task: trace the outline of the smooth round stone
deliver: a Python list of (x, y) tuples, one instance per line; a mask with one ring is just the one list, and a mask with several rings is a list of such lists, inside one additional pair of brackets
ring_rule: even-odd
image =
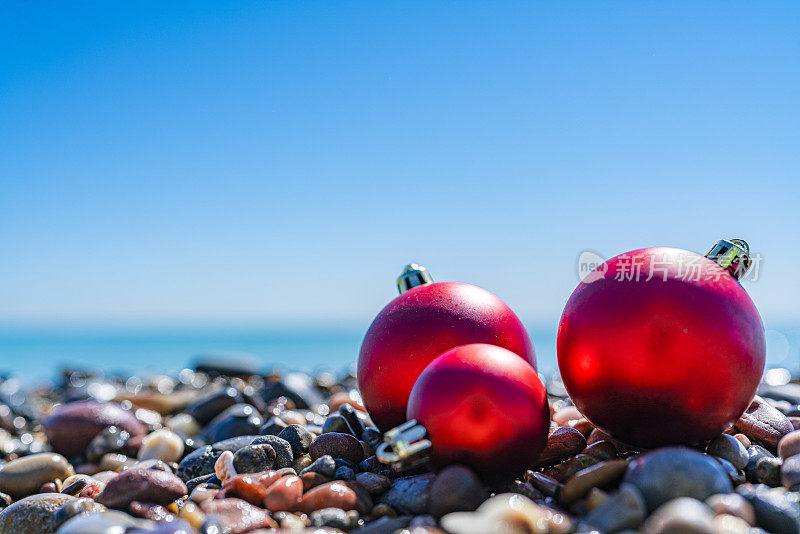
[(118, 511), (109, 510), (98, 513), (84, 514), (73, 517), (62, 524), (58, 530), (58, 534), (119, 534), (130, 532), (132, 528), (144, 525), (156, 525), (152, 522), (144, 522), (129, 515)]
[(749, 524), (739, 517), (725, 514), (721, 514), (715, 516), (712, 520), (713, 529), (715, 534), (753, 534), (753, 530)]
[(129, 443), (131, 435), (126, 431), (115, 426), (110, 426), (98, 433), (92, 440), (86, 448), (85, 455), (90, 462), (96, 463), (105, 455), (111, 453), (117, 453), (123, 451)]
[(800, 431), (796, 430), (789, 433), (782, 437), (778, 444), (777, 452), (780, 457), (785, 459), (796, 455), (800, 454)]
[(469, 468), (458, 465), (452, 465), (445, 468), (437, 474), (430, 487), (429, 494), (429, 509), (431, 514), (437, 517), (441, 517), (451, 512), (464, 511), (473, 511), (481, 504), (488, 499), (489, 495), (478, 476)]
[(741, 442), (729, 434), (721, 434), (710, 442), (706, 448), (706, 452), (714, 456), (722, 458), (729, 461), (737, 470), (744, 470), (748, 462), (748, 455), (747, 450)]
[(89, 498), (79, 498), (67, 502), (60, 507), (56, 513), (55, 518), (56, 525), (60, 525), (72, 518), (79, 515), (85, 514), (102, 512), (106, 510), (106, 507)]
[(613, 460), (607, 460), (591, 466), (579, 471), (564, 484), (561, 490), (560, 497), (561, 504), (569, 505), (584, 497), (593, 488), (599, 488), (606, 487), (618, 481), (624, 474), (629, 464), (624, 460), (618, 458)]
[(180, 460), (183, 454), (184, 448), (184, 443), (182, 438), (170, 430), (162, 429), (149, 434), (143, 438), (137, 457), (139, 461), (155, 459), (168, 463), (176, 462)]
[(348, 466), (342, 466), (337, 469), (335, 473), (334, 478), (340, 480), (355, 480), (355, 471)]
[(647, 504), (648, 510), (654, 510), (668, 501), (680, 497), (691, 497), (702, 501), (716, 493), (728, 493), (732, 491), (732, 484), (727, 474), (720, 464), (712, 458), (699, 452), (683, 447), (666, 447), (639, 456), (631, 461), (623, 481), (636, 486), (643, 496)]
[(74, 474), (73, 466), (62, 455), (53, 453), (41, 453), (19, 458), (5, 464), (0, 471), (0, 491), (8, 494), (15, 498), (19, 498), (36, 493), (43, 484), (66, 479)]
[(774, 490), (770, 490), (767, 486), (761, 485), (752, 486), (748, 485), (737, 486), (736, 492), (745, 498), (752, 506), (755, 513), (757, 526), (773, 534), (797, 534), (800, 530), (800, 506), (797, 499), (797, 494), (791, 493), (782, 493)]
[(257, 434), (263, 424), (263, 420), (256, 408), (248, 404), (237, 404), (228, 408), (214, 418), (208, 425), (203, 433), (209, 442), (216, 442), (235, 437), (237, 436)]
[(272, 435), (258, 436), (253, 442), (252, 445), (263, 444), (268, 444), (275, 450), (276, 456), (273, 467), (273, 469), (278, 470), (283, 468), (292, 467), (294, 463), (294, 456), (290, 444), (282, 438)]
[(408, 514), (417, 515), (427, 513), (430, 492), (434, 479), (434, 474), (424, 474), (396, 479), (392, 484), (390, 488), (381, 498), (381, 502), (390, 506), (402, 514)]
[(779, 458), (760, 458), (756, 464), (755, 468), (755, 472), (758, 482), (765, 484), (771, 487), (776, 487), (781, 485), (781, 472), (782, 460)]
[(297, 476), (285, 476), (269, 486), (263, 498), (263, 506), (269, 511), (276, 512), (296, 509), (303, 494), (303, 481)]
[(81, 401), (62, 405), (55, 408), (51, 414), (43, 420), (42, 425), (49, 443), (55, 451), (69, 458), (83, 454), (89, 444), (97, 434), (110, 426), (115, 426), (126, 431), (132, 436), (142, 436), (146, 433), (146, 429), (136, 418), (132, 412), (121, 408), (118, 404), (92, 401)]
[(372, 507), (372, 501), (368, 493), (358, 483), (334, 481), (316, 487), (305, 493), (300, 501), (298, 509), (304, 513), (309, 514), (320, 509), (333, 507), (342, 509), (346, 511), (355, 510), (362, 515), (366, 514)]
[(756, 396), (742, 417), (734, 424), (734, 428), (752, 440), (761, 443), (770, 451), (775, 451), (781, 438), (794, 430), (790, 421), (778, 410), (771, 406), (760, 397)]
[(119, 474), (107, 484), (104, 490), (95, 498), (98, 502), (110, 508), (127, 509), (132, 501), (138, 501), (156, 504), (166, 505), (187, 494), (187, 489), (184, 483), (175, 475), (157, 470), (129, 469)]
[(364, 458), (364, 452), (360, 442), (350, 434), (332, 432), (319, 435), (312, 443), (309, 452), (313, 461), (325, 455), (329, 455), (335, 459), (340, 458), (347, 460), (354, 465), (358, 465)]
[(774, 455), (762, 446), (755, 444), (747, 448), (748, 456), (748, 462), (745, 468), (745, 473), (749, 481), (756, 482), (758, 481), (758, 475), (756, 471), (756, 466), (762, 458), (774, 458)]
[(27, 497), (16, 502), (0, 512), (0, 534), (49, 534), (56, 531), (56, 513), (62, 505), (75, 499), (74, 497), (57, 493), (45, 493)]
[(619, 453), (614, 444), (609, 441), (601, 440), (587, 446), (581, 453), (601, 461), (619, 458)]
[(754, 511), (752, 505), (740, 495), (735, 493), (728, 494), (719, 494), (711, 496), (705, 501), (714, 514), (719, 515), (727, 515), (739, 517), (753, 527), (756, 521)]
[(536, 463), (536, 467), (542, 467), (556, 464), (579, 453), (586, 448), (587, 444), (586, 438), (576, 429), (569, 427), (558, 427), (548, 438), (545, 447)]
[(628, 529), (638, 529), (647, 514), (646, 505), (643, 497), (636, 487), (630, 484), (622, 483), (617, 491), (608, 497), (585, 517), (586, 522), (604, 532), (617, 532)]
[(347, 512), (338, 508), (325, 508), (311, 513), (309, 517), (309, 522), (312, 527), (327, 527), (345, 531), (351, 530), (357, 524), (358, 518), (357, 514), (353, 512)]
[(272, 469), (274, 465), (276, 457), (276, 453), (272, 446), (268, 444), (260, 444), (256, 445), (250, 445), (238, 450), (234, 455), (233, 460), (234, 467), (237, 473), (255, 473)]
[(215, 499), (203, 501), (198, 507), (206, 514), (216, 516), (223, 529), (206, 531), (210, 534), (220, 532), (226, 533), (231, 532), (243, 533), (262, 528), (277, 528), (277, 523), (271, 518), (266, 510), (252, 505), (242, 499), (229, 498), (225, 499)]
[(793, 491), (800, 489), (800, 454), (788, 458), (784, 461), (780, 470), (780, 483), (787, 489)]
[(641, 531), (645, 534), (714, 534), (713, 519), (714, 515), (708, 506), (694, 498), (682, 497), (670, 501), (659, 507), (646, 521)]
[(213, 392), (187, 406), (187, 412), (196, 420), (199, 425), (204, 426), (226, 409), (236, 404), (245, 402), (242, 394), (236, 389), (232, 387), (227, 387), (221, 390)]
[(288, 442), (292, 450), (293, 455), (296, 458), (309, 452), (312, 443), (314, 439), (312, 434), (301, 425), (292, 424), (281, 430), (277, 435)]
[(391, 479), (383, 475), (370, 472), (364, 472), (356, 475), (356, 481), (360, 484), (373, 496), (379, 495), (385, 492), (391, 486)]

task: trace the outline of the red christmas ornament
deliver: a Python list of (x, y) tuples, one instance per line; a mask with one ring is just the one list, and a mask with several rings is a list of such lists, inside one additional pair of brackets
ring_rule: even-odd
[(688, 251), (671, 248), (645, 248), (611, 258), (588, 275), (571, 296), (562, 315), (557, 340), (558, 361), (563, 382), (577, 409), (599, 428), (622, 442), (646, 448), (669, 444), (700, 444), (723, 432), (742, 415), (754, 397), (765, 366), (765, 339), (763, 326), (755, 305), (738, 281), (751, 263), (747, 244), (742, 240), (720, 241), (706, 257)]
[(413, 264), (408, 266), (397, 281), (401, 294), (387, 305), (374, 320), (366, 334), (361, 347), (358, 365), (358, 383), (365, 407), (378, 428), (385, 431), (406, 421), (406, 407), (412, 386), (424, 368), (437, 356), (452, 347), (470, 343), (486, 343), (501, 346), (519, 355), (532, 366), (536, 366), (535, 354), (532, 343), (522, 322), (504, 302), (488, 291), (468, 284), (451, 282), (433, 283), (425, 268)]
[(547, 393), (534, 368), (513, 352), (495, 345), (483, 344), (468, 344), (449, 349), (431, 362), (420, 375), (412, 389), (407, 410), (408, 423), (386, 433), (385, 442), (378, 450), (379, 460), (404, 466), (421, 452), (430, 449), (430, 459), (439, 467), (456, 463), (470, 466), (486, 481), (503, 481), (520, 474), (536, 461), (546, 442), (550, 421)]

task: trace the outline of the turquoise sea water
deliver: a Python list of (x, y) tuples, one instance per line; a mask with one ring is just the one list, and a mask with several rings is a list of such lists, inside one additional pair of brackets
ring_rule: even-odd
[[(0, 373), (14, 375), (31, 382), (55, 378), (64, 366), (101, 369), (106, 372), (157, 372), (174, 371), (190, 365), (198, 356), (206, 354), (248, 360), (260, 369), (279, 368), (308, 371), (319, 369), (339, 371), (355, 365), (364, 330), (356, 328), (342, 329), (172, 328), (98, 328), (64, 329), (2, 328), (0, 332)], [(768, 366), (784, 366), (796, 371), (800, 370), (800, 327), (784, 327), (767, 330)], [(546, 375), (556, 371), (556, 334), (553, 328), (529, 328), (535, 346), (540, 371)]]

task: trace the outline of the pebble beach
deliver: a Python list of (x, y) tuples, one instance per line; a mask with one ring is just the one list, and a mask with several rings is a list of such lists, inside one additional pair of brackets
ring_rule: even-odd
[(469, 468), (454, 464), (436, 472), (423, 465), (401, 473), (375, 459), (382, 437), (365, 412), (352, 374), (256, 373), (252, 369), (202, 363), (174, 374), (109, 378), (82, 371), (65, 371), (57, 386), (32, 388), (10, 378), (0, 383), (0, 534), (263, 533), (267, 532), (432, 534), (634, 532), (657, 533), (800, 533), (800, 411), (800, 384), (763, 385), (749, 409), (729, 431), (698, 447), (664, 447), (648, 451), (631, 448), (598, 430), (575, 409), (558, 379), (547, 382), (552, 419), (547, 445), (536, 463), (511, 482), (488, 486)]

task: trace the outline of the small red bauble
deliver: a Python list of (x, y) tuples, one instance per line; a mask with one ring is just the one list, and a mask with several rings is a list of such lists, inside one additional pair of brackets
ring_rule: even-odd
[(366, 334), (361, 347), (357, 372), (358, 384), (365, 407), (378, 428), (385, 431), (406, 421), (406, 408), (410, 391), (420, 373), (435, 357), (454, 346), (472, 343), (486, 343), (501, 346), (517, 354), (535, 368), (536, 363), (533, 345), (522, 322), (504, 302), (488, 291), (468, 284), (451, 282), (438, 282), (415, 286), (405, 291), (387, 305), (375, 318)]
[(431, 460), (439, 467), (456, 463), (470, 466), (486, 481), (496, 481), (514, 478), (535, 463), (546, 442), (550, 421), (547, 393), (534, 368), (516, 354), (498, 346), (485, 344), (469, 344), (452, 348), (434, 359), (419, 376), (410, 394), (407, 413), (408, 420), (416, 419), (426, 430), (431, 444)]
[[(622, 442), (643, 447), (682, 443), (691, 444), (702, 443), (723, 432), (742, 415), (755, 395), (765, 364), (765, 339), (763, 326), (755, 305), (731, 272), (714, 261), (689, 251), (671, 248), (645, 248), (612, 258), (596, 269), (577, 287), (567, 303), (561, 319), (557, 340), (558, 362), (564, 384), (577, 409), (596, 426)], [(721, 240), (717, 247), (732, 245)]]

